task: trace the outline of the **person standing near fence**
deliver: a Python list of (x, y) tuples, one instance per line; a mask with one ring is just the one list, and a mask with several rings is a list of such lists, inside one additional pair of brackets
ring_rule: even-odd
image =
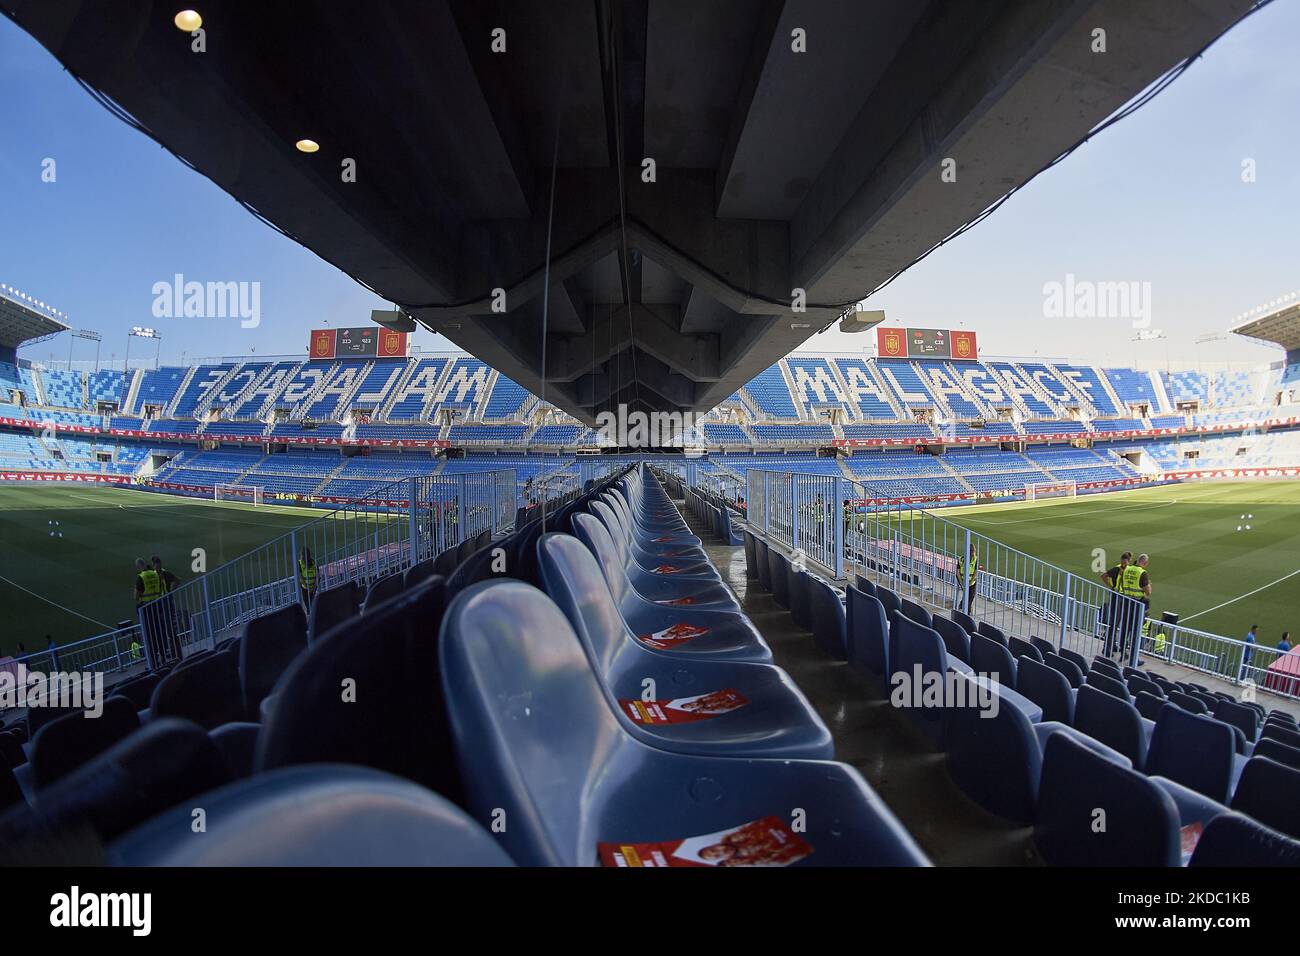
[[(1117, 619), (1121, 602), (1115, 601), (1112, 594), (1107, 600), (1102, 616), (1107, 628), (1107, 637), (1104, 652), (1109, 658), (1117, 645), (1120, 623)], [(1102, 574), (1101, 581), (1111, 592), (1118, 592), (1120, 579), (1124, 571), (1131, 561), (1133, 553), (1126, 551), (1121, 554), (1119, 563)]]
[(136, 559), (135, 566), (137, 572), (134, 587), (134, 595), (137, 612), (137, 617), (143, 632), (142, 636), (147, 650), (150, 666), (161, 665), (162, 657), (157, 636), (159, 629), (153, 622), (154, 611), (145, 607), (162, 595), (161, 579), (155, 570), (142, 557)]
[(1120, 650), (1127, 657), (1130, 642), (1140, 641), (1140, 626), (1149, 608), (1152, 588), (1147, 568), (1150, 557), (1146, 554), (1139, 554), (1135, 562), (1124, 568), (1119, 580), (1119, 590), (1122, 595), (1134, 600), (1125, 603), (1126, 607), (1123, 614), (1124, 622), (1120, 632), (1121, 642)]
[(311, 602), (316, 592), (317, 582), (317, 569), (314, 556), (310, 548), (304, 546), (299, 556), (298, 563), (298, 570), (299, 582), (304, 604), (310, 609)]
[(973, 617), (977, 590), (978, 576), (980, 565), (977, 554), (977, 544), (973, 541), (970, 546), (969, 554), (966, 560), (959, 558), (956, 567), (956, 575), (958, 586), (958, 608), (961, 609), (960, 594), (963, 587), (966, 591), (966, 601), (964, 612)]
[(1239, 680), (1245, 680), (1250, 669), (1254, 653), (1254, 647), (1257, 643), (1257, 624), (1252, 624), (1249, 629), (1244, 639), (1243, 657), (1239, 676)]

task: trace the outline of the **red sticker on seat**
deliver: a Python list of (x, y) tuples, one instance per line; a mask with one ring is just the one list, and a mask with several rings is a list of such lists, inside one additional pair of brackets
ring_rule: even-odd
[(769, 816), (743, 825), (709, 834), (671, 841), (630, 843), (599, 843), (597, 847), (601, 865), (609, 867), (638, 867), (787, 866), (811, 855), (814, 849), (776, 816)]
[(620, 700), (620, 705), (627, 716), (635, 722), (650, 725), (685, 723), (714, 718), (748, 705), (748, 700), (736, 690), (728, 688), (690, 697), (667, 700)]
[(654, 569), (655, 573), (664, 574), (670, 574), (679, 572), (682, 568), (678, 566), (666, 565), (660, 565)]
[(667, 606), (688, 606), (697, 603), (697, 599), (693, 596), (671, 599), (664, 599), (655, 601), (654, 603)]
[(1184, 865), (1189, 861), (1204, 830), (1203, 824), (1198, 821), (1180, 828), (1181, 849), (1182, 861)]
[(679, 623), (651, 634), (638, 636), (638, 640), (647, 646), (657, 649), (669, 649), (707, 632), (708, 628), (683, 623)]

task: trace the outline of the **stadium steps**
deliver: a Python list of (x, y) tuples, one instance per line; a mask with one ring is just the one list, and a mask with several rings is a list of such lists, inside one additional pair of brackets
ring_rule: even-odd
[(272, 456), (270, 455), (262, 455), (250, 468), (238, 473), (238, 476), (231, 484), (243, 484), (250, 474), (254, 472), (265, 462)]
[(934, 456), (935, 460), (943, 469), (946, 472), (958, 482), (967, 493), (975, 493), (975, 488), (955, 469), (945, 460), (943, 455)]
[(1120, 413), (1119, 417), (1123, 417), (1128, 412), (1129, 404), (1120, 397), (1109, 377), (1099, 368), (1094, 367), (1096, 378), (1100, 381), (1107, 396)]
[(1175, 409), (1166, 390), (1163, 377), (1156, 372), (1147, 372), (1152, 382), (1157, 401), (1156, 414), (1176, 414)]
[(793, 376), (784, 358), (777, 363), (783, 380), (790, 395), (799, 420), (804, 421), (811, 419), (809, 413), (804, 403), (803, 398), (796, 387)]
[(183, 395), (185, 395), (193, 378), (200, 366), (196, 364), (188, 366), (185, 373), (174, 394), (164, 408), (160, 419), (171, 419), (175, 417), (175, 412)]
[(884, 377), (875, 360), (867, 360), (865, 364), (869, 374), (888, 402), (895, 415), (897, 421), (906, 422), (912, 417), (903, 406), (897, 396), (893, 387), (888, 380)]
[(130, 415), (134, 414), (133, 409), (138, 401), (139, 391), (143, 378), (143, 373), (137, 369), (128, 374), (129, 383), (122, 404), (123, 414)]
[(312, 495), (319, 495), (323, 493), (323, 489), (331, 482), (340, 477), (342, 473), (351, 459), (346, 458), (342, 458), (339, 465), (335, 468), (318, 484), (314, 487), (310, 493)]

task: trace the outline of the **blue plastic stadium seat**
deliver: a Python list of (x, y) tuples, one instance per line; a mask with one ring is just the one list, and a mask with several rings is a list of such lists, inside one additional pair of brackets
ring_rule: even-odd
[(790, 563), (783, 552), (775, 547), (769, 548), (770, 579), (772, 583), (772, 595), (778, 606), (784, 609), (789, 609), (790, 604), (789, 583), (789, 575)]
[(1230, 806), (1233, 810), (1241, 812), (1260, 822), (1293, 838), (1300, 839), (1300, 815), (1296, 814), (1300, 802), (1300, 770), (1263, 756), (1255, 756), (1246, 762), (1234, 792)]
[(306, 646), (306, 620), (301, 606), (296, 603), (246, 623), (239, 641), (238, 661), (245, 717), (253, 722), (259, 719), (260, 703), (268, 695), (285, 669)]
[(1146, 765), (1149, 736), (1142, 717), (1133, 705), (1086, 683), (1077, 690), (1074, 723), (1077, 729), (1123, 754), (1140, 770)]
[(1121, 680), (1104, 673), (1102, 669), (1094, 666), (1085, 679), (1086, 684), (1125, 702), (1132, 703), (1132, 697), (1126, 684)]
[(1011, 635), (1008, 639), (1008, 649), (1015, 660), (1019, 662), (1025, 658), (1041, 663), (1043, 660), (1041, 651), (1034, 644)]
[[(891, 703), (902, 710), (916, 727), (938, 746), (943, 740), (947, 673), (949, 669), (947, 655), (942, 637), (934, 630), (896, 611), (890, 621), (892, 659), (891, 688)], [(938, 700), (933, 706), (926, 692), (928, 687), (932, 696), (937, 688)]]
[(978, 673), (990, 675), (996, 680), (1006, 686), (1015, 689), (1017, 685), (1017, 665), (1006, 646), (981, 634), (973, 634), (971, 638), (970, 666)]
[(1148, 774), (1162, 776), (1190, 788), (1219, 803), (1227, 803), (1233, 784), (1235, 747), (1232, 731), (1228, 725), (1207, 716), (1191, 714), (1179, 707), (1166, 705), (1157, 719), (1144, 765)]
[[(785, 672), (768, 664), (690, 658), (670, 648), (655, 650), (638, 641), (619, 614), (594, 557), (580, 541), (569, 535), (553, 533), (542, 536), (538, 546), (545, 589), (572, 625), (604, 690), (607, 701), (627, 732), (648, 745), (675, 752), (725, 756), (791, 756), (829, 760), (834, 754), (830, 733)], [(743, 705), (708, 719), (668, 723), (667, 717), (688, 715), (696, 697), (723, 692), (738, 695)], [(647, 680), (653, 682), (655, 698), (647, 707), (643, 699)]]
[(758, 580), (757, 557), (757, 543), (752, 532), (746, 529), (743, 533), (746, 562), (746, 576), (748, 580)]
[[(1039, 637), (1031, 636), (1030, 642), (1039, 652), (1041, 656), (1050, 653), (1055, 653), (1055, 646), (1050, 642)], [(1040, 656), (1040, 663), (1044, 658)]]
[(0, 820), (0, 846), (12, 852), (30, 849), (29, 862), (39, 862), (38, 854), (64, 840), (71, 844), (82, 844), (87, 831), (99, 841), (108, 842), (155, 815), (190, 798), (230, 781), (220, 754), (204, 729), (189, 721), (170, 718), (155, 719), (44, 789), (35, 808), (13, 807)]
[(808, 575), (808, 594), (813, 635), (817, 646), (831, 659), (843, 661), (848, 659), (846, 630), (846, 610), (838, 592), (826, 581), (818, 576)]
[(1002, 645), (1004, 648), (1009, 646), (1008, 638), (1001, 629), (985, 621), (980, 620), (975, 631), (980, 635)]
[(1016, 690), (1023, 695), (1036, 703), (1042, 708), (1044, 720), (1055, 721), (1072, 726), (1074, 722), (1074, 693), (1065, 676), (1059, 671), (1030, 658), (1023, 658), (1018, 662)]
[(1139, 690), (1134, 695), (1133, 702), (1138, 711), (1143, 718), (1153, 721), (1157, 720), (1162, 710), (1169, 701), (1144, 690)]
[[(521, 582), (491, 582), (472, 586), (454, 600), (443, 623), (440, 650), (443, 688), (449, 702), (453, 737), (464, 766), (470, 813), (483, 823), (502, 810), (510, 824), (498, 836), (509, 855), (520, 865), (595, 865), (601, 843), (613, 847), (699, 838), (755, 823), (771, 834), (770, 819), (784, 820), (793, 806), (806, 811), (806, 830), (798, 835), (812, 852), (804, 856), (787, 838), (782, 861), (802, 865), (925, 865), (926, 858), (862, 778), (848, 766), (822, 761), (715, 758), (671, 753), (646, 746), (626, 732), (609, 707), (583, 650), (564, 616), (544, 594)], [(730, 845), (708, 855), (690, 854), (697, 862), (737, 851)], [(698, 847), (691, 843), (662, 851), (679, 857)]]
[(334, 762), (360, 764), (406, 777), (457, 800), (460, 783), (448, 737), (445, 710), (437, 682), (437, 628), (442, 616), (444, 593), (437, 578), (428, 580), (370, 614), (341, 625), (314, 643), (292, 663), (276, 686), (275, 701), (259, 737), (256, 765), (259, 771), (297, 764)]
[(787, 570), (787, 586), (790, 602), (789, 610), (794, 623), (808, 632), (813, 630), (811, 595), (812, 576), (805, 570), (796, 567), (793, 563), (789, 563)]
[(890, 667), (888, 626), (884, 605), (875, 597), (865, 593), (851, 585), (847, 591), (848, 607), (846, 618), (846, 654), (851, 665), (869, 676), (881, 685), (887, 685), (891, 671)]
[(110, 849), (110, 861), (125, 866), (512, 866), (512, 862), (492, 837), (463, 811), (444, 798), (406, 780), (364, 767), (326, 765), (280, 769), (201, 795), (198, 801), (207, 812), (208, 830), (201, 840), (193, 836), (191, 806), (182, 804), (122, 837)]
[(948, 655), (968, 664), (970, 663), (970, 636), (962, 626), (954, 621), (942, 615), (932, 615), (931, 625), (943, 638)]
[(367, 588), (363, 605), (363, 614), (381, 606), (384, 602), (401, 593), (404, 587), (404, 574), (400, 572), (393, 572), (375, 580)]
[(1300, 748), (1293, 747), (1274, 740), (1261, 739), (1255, 745), (1252, 751), (1253, 756), (1264, 756), (1296, 769), (1300, 769)]
[(140, 725), (135, 705), (127, 698), (114, 695), (103, 701), (101, 714), (90, 718), (80, 711), (65, 715), (40, 727), (30, 744), (32, 784), (39, 789), (46, 787), (83, 763), (133, 733)]
[(153, 690), (150, 703), (151, 720), (166, 717), (176, 717), (193, 721), (208, 730), (229, 722), (242, 719), (245, 711), (242, 683), (238, 669), (226, 654), (214, 654), (192, 663), (187, 661), (167, 675)]
[(1058, 650), (1058, 655), (1076, 666), (1080, 672), (1081, 678), (1086, 677), (1090, 670), (1087, 659), (1080, 654), (1068, 648), (1062, 647)]
[[(241, 779), (250, 775), (254, 769), (257, 741), (261, 728), (260, 724), (248, 721), (242, 721), (225, 724), (209, 732), (209, 737), (217, 748), (232, 780)], [(266, 702), (270, 699), (265, 697), (262, 702), (264, 711), (271, 705)]]
[(1188, 865), (1192, 867), (1242, 868), (1251, 867), (1300, 867), (1300, 841), (1294, 840), (1241, 814), (1229, 812), (1216, 817), (1204, 828)]
[[(1034, 834), (1035, 847), (1048, 864), (1067, 866), (1177, 866), (1180, 862), (1181, 844), (1177, 811), (1169, 795), (1143, 775), (1106, 757), (1066, 734), (1053, 734), (1047, 739), (1044, 749)], [(1104, 827), (1098, 827), (1098, 810), (1104, 811)]]
[(660, 600), (649, 599), (633, 588), (626, 573), (619, 567), (619, 560), (604, 526), (590, 515), (576, 514), (573, 518), (574, 533), (595, 555), (621, 613), (630, 628), (639, 638), (651, 636), (675, 627), (704, 628), (705, 632), (678, 646), (683, 653), (713, 658), (771, 662), (771, 652), (749, 620), (739, 613), (736, 603), (717, 600), (695, 603), (698, 596), (714, 597), (713, 591), (700, 591), (695, 583), (678, 590), (662, 589)]
[(909, 599), (900, 597), (900, 605), (903, 615), (913, 621), (925, 627), (932, 627), (932, 617), (929, 611), (923, 606)]
[[(954, 783), (977, 804), (997, 816), (1025, 824), (1033, 822), (1041, 765), (1041, 744), (1034, 725), (1042, 718), (1041, 709), (1009, 688), (987, 679), (958, 673), (953, 679), (954, 699), (949, 702), (945, 715), (945, 744), (948, 772)], [(978, 706), (982, 701), (990, 706)]]
[(318, 592), (313, 596), (308, 621), (308, 638), (312, 643), (338, 624), (359, 614), (362, 597), (361, 590), (354, 581), (348, 581)]
[(1242, 731), (1248, 741), (1253, 742), (1258, 738), (1261, 721), (1257, 712), (1248, 706), (1234, 701), (1226, 701), (1222, 700), (1214, 707), (1213, 716), (1217, 719), (1237, 727)]

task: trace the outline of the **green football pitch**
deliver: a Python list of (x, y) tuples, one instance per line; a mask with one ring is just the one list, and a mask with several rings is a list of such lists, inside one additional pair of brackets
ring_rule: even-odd
[(1041, 502), (986, 505), (939, 510), (937, 514), (997, 541), (1072, 572), (1098, 580), (1094, 566), (1103, 550), (1108, 567), (1126, 550), (1149, 554), (1153, 614), (1173, 609), (1186, 626), (1241, 639), (1251, 624), (1259, 624), (1259, 644), (1272, 647), (1285, 629), (1300, 635), (1300, 481), (1250, 481), (1246, 482), (1195, 482), (1100, 495), (1050, 499)]
[(134, 558), (156, 555), (183, 581), (196, 576), (192, 569), (194, 548), (204, 548), (207, 568), (211, 569), (326, 513), (311, 509), (222, 503), (143, 492), (91, 486), (66, 487), (2, 485), (0, 493), (0, 599), (4, 620), (0, 628), (0, 655), (13, 654), (21, 641), (29, 652), (45, 648), (47, 633), (61, 645), (109, 630), (134, 616)]

